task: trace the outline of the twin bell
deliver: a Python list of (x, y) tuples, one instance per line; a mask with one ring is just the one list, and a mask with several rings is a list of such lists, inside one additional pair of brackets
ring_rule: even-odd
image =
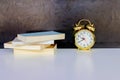
[(82, 29), (87, 29), (93, 32), (95, 31), (95, 29), (94, 24), (93, 24), (87, 19), (82, 19), (76, 24), (75, 25), (74, 30), (77, 31), (78, 31)]

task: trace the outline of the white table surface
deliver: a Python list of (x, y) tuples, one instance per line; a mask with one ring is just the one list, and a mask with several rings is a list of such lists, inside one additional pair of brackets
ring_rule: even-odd
[(37, 56), (29, 57), (30, 56), (24, 57), (19, 57), (14, 56), (12, 50), (8, 49), (0, 49), (0, 80), (120, 80), (120, 49), (118, 48), (113, 48), (108, 49), (94, 49), (90, 52), (79, 52), (75, 49), (58, 49), (55, 55), (53, 57), (52, 55), (46, 56), (41, 55)]

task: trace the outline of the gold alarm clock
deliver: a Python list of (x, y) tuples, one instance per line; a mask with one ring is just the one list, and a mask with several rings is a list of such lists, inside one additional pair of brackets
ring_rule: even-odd
[(74, 37), (75, 35), (75, 44), (78, 49), (83, 50), (88, 50), (92, 48), (94, 46), (95, 42), (95, 34), (94, 33), (95, 29), (94, 24), (93, 24), (87, 19), (83, 19), (81, 20), (76, 24), (74, 28), (75, 33)]

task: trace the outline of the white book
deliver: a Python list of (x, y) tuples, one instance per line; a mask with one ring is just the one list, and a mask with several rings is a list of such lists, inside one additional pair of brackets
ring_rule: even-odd
[(53, 51), (57, 49), (57, 44), (53, 44), (49, 46), (44, 49), (40, 50), (25, 50), (17, 49), (13, 49), (14, 51), (14, 53), (19, 54), (17, 53), (26, 54), (28, 53), (29, 55), (30, 53), (33, 54), (38, 53), (36, 54), (40, 53), (38, 54), (42, 53), (40, 54), (46, 53), (50, 53), (51, 55), (51, 51)]
[(24, 50), (41, 50), (46, 48), (50, 46), (52, 44), (30, 44), (18, 45), (14, 45), (10, 42), (6, 42), (8, 43), (4, 43), (4, 48), (10, 48)]
[(65, 34), (63, 33), (61, 33), (53, 31), (48, 31), (44, 32), (40, 32), (28, 33), (18, 34), (17, 37), (18, 39), (26, 43), (30, 43), (41, 42), (45, 41), (58, 40), (65, 39)]
[[(21, 45), (28, 44), (20, 40), (16, 37), (12, 42), (13, 45)], [(38, 44), (54, 44), (54, 40), (50, 40), (52, 41), (45, 41), (37, 43)]]
[(18, 58), (16, 59), (21, 58), (19, 59), (24, 58), (26, 58), (24, 59), (29, 58), (35, 58), (39, 56), (49, 56), (51, 58), (52, 57), (53, 59), (55, 52), (56, 54), (57, 45), (55, 44), (52, 45), (44, 49), (40, 50), (23, 50), (17, 49), (13, 49), (13, 51), (15, 58)]

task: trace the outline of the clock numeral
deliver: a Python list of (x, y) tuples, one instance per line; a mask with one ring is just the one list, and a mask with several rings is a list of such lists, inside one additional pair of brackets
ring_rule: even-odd
[(79, 34), (78, 37), (81, 37)]

